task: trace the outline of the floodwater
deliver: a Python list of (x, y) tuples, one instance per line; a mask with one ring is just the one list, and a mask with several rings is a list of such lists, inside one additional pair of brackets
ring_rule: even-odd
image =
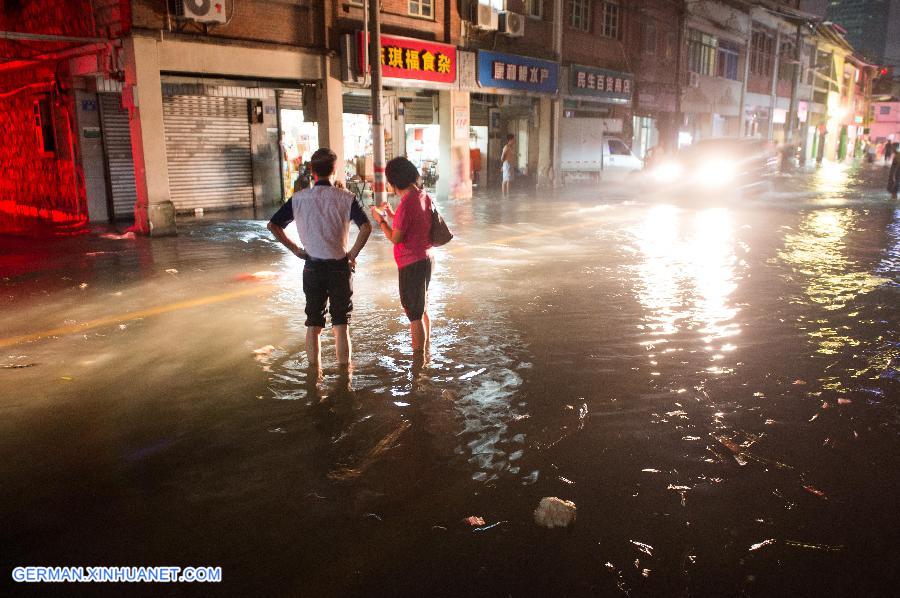
[[(413, 363), (388, 243), (376, 232), (357, 265), (352, 331), (355, 367), (350, 377), (334, 368), (333, 343), (325, 336), (323, 376), (308, 369), (303, 350), (302, 263), (270, 240), (263, 219), (214, 217), (182, 221), (179, 238), (119, 240), (94, 236), (40, 241), (2, 240), (0, 278), (0, 565), (7, 585), (11, 568), (20, 565), (219, 565), (224, 582), (204, 594), (291, 596), (665, 596), (890, 595), (900, 580), (898, 509), (900, 441), (900, 206), (883, 192), (884, 167), (829, 166), (779, 181), (775, 191), (759, 198), (696, 202), (617, 190), (486, 196), (442, 205), (458, 239), (439, 251), (431, 295), (433, 350), (425, 366)], [(578, 521), (566, 530), (538, 528), (531, 514), (544, 495), (575, 501)], [(198, 587), (133, 585), (116, 592), (175, 595)], [(70, 587), (10, 588), (65, 594)], [(481, 528), (463, 522), (472, 514), (486, 520)]]

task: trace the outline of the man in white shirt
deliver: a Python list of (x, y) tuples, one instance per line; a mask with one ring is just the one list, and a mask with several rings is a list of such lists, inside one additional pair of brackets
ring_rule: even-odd
[[(306, 261), (303, 274), (303, 288), (306, 299), (306, 350), (310, 366), (318, 367), (320, 360), (320, 335), (325, 325), (326, 306), (330, 313), (338, 363), (342, 366), (349, 365), (353, 353), (349, 333), (349, 321), (352, 308), (352, 276), (357, 256), (365, 245), (372, 229), (367, 217), (353, 194), (333, 186), (331, 180), (334, 173), (336, 154), (328, 148), (320, 148), (311, 156), (311, 169), (316, 180), (314, 187), (299, 191), (277, 211), (268, 224), (268, 228), (279, 241), (298, 257)], [(287, 237), (284, 229), (292, 220), (296, 225), (302, 248)], [(359, 229), (354, 245), (348, 249), (350, 221), (356, 224)]]

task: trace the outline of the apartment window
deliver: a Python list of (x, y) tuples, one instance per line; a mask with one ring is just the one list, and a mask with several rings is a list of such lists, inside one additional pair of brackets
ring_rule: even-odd
[(738, 81), (738, 67), (740, 52), (740, 47), (736, 44), (719, 39), (718, 43), (717, 66), (717, 76), (725, 79)]
[(655, 23), (647, 21), (643, 24), (642, 47), (644, 53), (649, 54), (656, 54), (657, 50), (657, 29)]
[(37, 145), (39, 150), (46, 155), (51, 155), (55, 153), (56, 149), (56, 143), (51, 105), (49, 96), (41, 96), (36, 99), (33, 104), (33, 114)]
[(751, 59), (750, 70), (753, 75), (770, 76), (772, 72), (774, 64), (774, 51), (775, 41), (772, 35), (760, 31), (755, 31), (751, 37)]
[(793, 76), (796, 59), (795, 55), (794, 44), (790, 42), (782, 42), (780, 50), (779, 69), (778, 79), (783, 80), (792, 80)]
[(570, 27), (583, 31), (590, 31), (591, 0), (570, 0)]
[(433, 4), (434, 0), (408, 0), (408, 13), (412, 16), (417, 16), (427, 18), (433, 18)]
[(619, 39), (619, 6), (617, 0), (604, 0), (603, 5), (602, 22), (601, 35), (615, 39)]
[(879, 109), (880, 115), (889, 115), (891, 112), (891, 107), (889, 106), (880, 106)]
[(715, 76), (718, 74), (716, 68), (716, 62), (718, 47), (717, 37), (692, 29), (688, 33), (688, 64), (689, 70), (707, 76)]
[(542, 18), (543, 14), (543, 0), (527, 0), (525, 8), (527, 16), (538, 18)]

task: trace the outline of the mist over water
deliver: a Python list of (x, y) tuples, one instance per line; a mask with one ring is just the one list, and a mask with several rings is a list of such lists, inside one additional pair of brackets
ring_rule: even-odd
[[(0, 543), (4, 568), (25, 564), (221, 564), (225, 593), (289, 595), (686, 595), (883, 594), (897, 582), (898, 419), (900, 211), (882, 191), (883, 168), (828, 166), (781, 180), (770, 195), (699, 202), (620, 189), (569, 189), (548, 195), (514, 194), (508, 201), (488, 194), (440, 205), (457, 238), (439, 251), (430, 294), (433, 352), (425, 365), (413, 360), (389, 245), (375, 233), (357, 266), (352, 327), (355, 366), (350, 374), (335, 368), (330, 330), (323, 332), (323, 373), (309, 369), (305, 355), (301, 263), (271, 241), (264, 217), (185, 219), (177, 238), (115, 241), (96, 237), (48, 241), (40, 247), (5, 239), (0, 265), (0, 337), (28, 337), (0, 351), (0, 462)], [(575, 501), (578, 521), (566, 532), (537, 529), (530, 515), (543, 495)], [(461, 520), (472, 514), (498, 526), (476, 532)]]

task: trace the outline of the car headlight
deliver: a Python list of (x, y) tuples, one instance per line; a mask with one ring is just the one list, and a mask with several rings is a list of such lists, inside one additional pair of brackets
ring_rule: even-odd
[(734, 178), (736, 170), (734, 163), (730, 161), (716, 160), (708, 163), (698, 169), (697, 180), (701, 185), (709, 187), (717, 187), (725, 185), (732, 182)]
[(682, 171), (681, 165), (675, 162), (667, 162), (655, 167), (652, 171), (652, 175), (657, 182), (665, 183), (669, 183), (673, 182), (681, 175)]

